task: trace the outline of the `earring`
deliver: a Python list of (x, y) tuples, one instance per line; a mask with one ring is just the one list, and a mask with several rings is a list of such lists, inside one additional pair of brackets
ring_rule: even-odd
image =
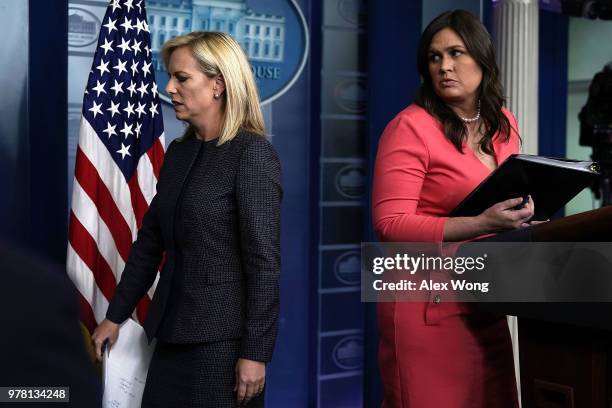
[(219, 98), (219, 94), (217, 93), (215, 93), (214, 96), (215, 99), (218, 99)]

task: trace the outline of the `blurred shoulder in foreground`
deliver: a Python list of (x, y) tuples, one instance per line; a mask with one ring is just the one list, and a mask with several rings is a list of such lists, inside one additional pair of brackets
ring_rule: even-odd
[[(79, 328), (77, 298), (75, 289), (63, 271), (57, 266), (4, 241), (0, 241), (0, 325), (0, 386), (66, 386), (70, 387), (70, 404), (59, 404), (63, 406), (95, 408), (101, 406), (101, 391), (100, 382), (86, 353), (82, 335)], [(32, 406), (42, 406), (39, 402)], [(20, 403), (24, 408), (27, 404)]]

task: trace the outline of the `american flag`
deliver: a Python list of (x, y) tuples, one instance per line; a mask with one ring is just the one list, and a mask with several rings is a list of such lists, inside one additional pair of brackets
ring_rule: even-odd
[[(91, 332), (104, 319), (108, 304), (119, 281), (132, 244), (143, 217), (155, 193), (156, 184), (164, 154), (164, 137), (160, 102), (152, 65), (150, 34), (143, 0), (112, 0), (107, 8), (100, 31), (96, 50), (84, 97), (76, 158), (74, 184), (69, 225), (69, 241), (67, 255), (67, 271), (80, 293), (82, 321)], [(143, 321), (157, 281), (149, 292), (139, 303), (135, 312), (137, 320)]]

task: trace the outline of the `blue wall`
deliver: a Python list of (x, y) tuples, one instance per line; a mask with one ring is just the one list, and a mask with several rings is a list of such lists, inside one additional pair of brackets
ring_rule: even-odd
[(422, 1), (422, 25), (423, 29), (437, 16), (446, 11), (458, 9), (466, 10), (483, 20), (483, 16), (482, 3), (490, 3), (486, 0), (446, 0), (426, 1)]
[[(311, 317), (309, 309), (311, 293), (308, 289), (314, 267), (310, 250), (310, 240), (311, 218), (315, 210), (310, 197), (313, 180), (309, 175), (311, 164), (313, 159), (309, 152), (312, 139), (310, 109), (310, 61), (307, 66), (291, 89), (271, 104), (272, 120), (267, 124), (268, 130), (273, 136), (272, 141), (280, 156), (283, 174), (282, 179), (284, 191), (281, 218), (282, 257), (281, 286), (281, 308), (278, 338), (273, 360), (268, 369), (267, 390), (266, 403), (271, 407), (289, 406), (298, 408), (309, 406), (309, 385), (312, 380), (308, 373), (308, 367), (313, 361), (309, 354)], [(310, 26), (310, 0), (297, 1)]]
[[(368, 185), (371, 186), (371, 176), (379, 138), (387, 123), (398, 113), (412, 102), (420, 82), (416, 64), (417, 45), (421, 32), (422, 5), (420, 1), (394, 1), (390, 2), (371, 2), (368, 17), (368, 62), (371, 84), (368, 90), (368, 167), (370, 171), (368, 175)], [(379, 406), (382, 399), (382, 388), (379, 377), (377, 358), (378, 341), (375, 304), (366, 304), (365, 341), (365, 406), (373, 407)], [(367, 211), (366, 236), (369, 241), (375, 240), (372, 230), (371, 213)], [(368, 195), (368, 202), (372, 199)]]
[(539, 88), (538, 92), (539, 102), (539, 134), (538, 149), (540, 155), (558, 157), (565, 157), (566, 151), (566, 123), (568, 79), (568, 27), (569, 17), (548, 11), (541, 10), (539, 16)]
[[(540, 10), (539, 17), (539, 76), (538, 95), (539, 99), (538, 136), (538, 154), (543, 156), (560, 157), (566, 157), (566, 142), (568, 83), (568, 35), (569, 17), (548, 11)], [(552, 218), (558, 218), (564, 216), (565, 210), (561, 209)]]

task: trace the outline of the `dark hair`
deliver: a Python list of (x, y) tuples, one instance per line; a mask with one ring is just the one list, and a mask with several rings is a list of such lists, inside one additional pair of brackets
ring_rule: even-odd
[(434, 36), (440, 31), (446, 28), (452, 29), (463, 41), (470, 55), (479, 65), (482, 70), (483, 76), (477, 92), (480, 103), (480, 109), (482, 121), (480, 126), (484, 126), (484, 135), (480, 142), (481, 150), (488, 154), (494, 154), (492, 139), (499, 130), (501, 140), (507, 142), (510, 137), (511, 124), (501, 109), (505, 102), (503, 94), (503, 88), (499, 79), (499, 71), (495, 58), (495, 51), (489, 34), (478, 18), (464, 10), (454, 10), (442, 14), (434, 19), (425, 29), (419, 42), (417, 54), (417, 67), (423, 81), (416, 94), (416, 103), (442, 122), (445, 134), (459, 152), (463, 152), (462, 145), (467, 135), (467, 130), (463, 122), (455, 113), (435, 92), (429, 70), (429, 48)]

